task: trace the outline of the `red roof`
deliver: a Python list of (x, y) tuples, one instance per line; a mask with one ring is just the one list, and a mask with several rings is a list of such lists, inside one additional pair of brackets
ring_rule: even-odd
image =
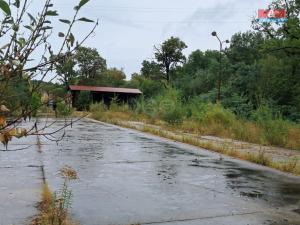
[(109, 87), (105, 87), (87, 86), (83, 86), (71, 85), (69, 86), (70, 90), (75, 91), (84, 91), (101, 92), (119, 93), (122, 93), (139, 94), (143, 94), (142, 93), (139, 89), (121, 88)]

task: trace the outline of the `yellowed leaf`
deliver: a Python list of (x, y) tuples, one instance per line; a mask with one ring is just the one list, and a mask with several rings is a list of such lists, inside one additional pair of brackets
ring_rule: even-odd
[(3, 134), (1, 132), (0, 134), (0, 142), (4, 143), (5, 139)]
[(0, 117), (0, 128), (3, 127), (4, 127), (8, 124), (6, 124), (6, 120), (5, 117), (1, 116)]
[(19, 137), (22, 137), (27, 136), (27, 130), (24, 128), (17, 128), (17, 133)]
[(10, 136), (14, 137), (19, 138), (23, 137), (27, 135), (27, 130), (24, 128), (12, 128), (14, 129), (10, 129), (8, 133)]
[(17, 128), (12, 128), (14, 129), (10, 129), (8, 132), (9, 135), (12, 136), (16, 136), (17, 134)]
[(6, 147), (8, 143), (12, 138), (9, 134), (10, 133), (0, 133), (0, 140), (2, 143), (2, 145), (3, 143)]
[(5, 105), (1, 105), (0, 107), (0, 111), (3, 112), (9, 112), (10, 111)]

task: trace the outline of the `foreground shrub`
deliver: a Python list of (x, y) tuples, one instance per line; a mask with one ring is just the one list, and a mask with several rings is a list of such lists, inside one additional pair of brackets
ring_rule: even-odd
[(184, 116), (183, 106), (181, 100), (179, 92), (175, 90), (170, 89), (165, 92), (165, 94), (157, 96), (149, 100), (146, 105), (145, 110), (146, 108), (146, 113), (153, 119), (160, 119), (170, 124), (178, 124), (182, 123)]
[(89, 108), (91, 109), (89, 111), (93, 113), (103, 112), (107, 110), (107, 106), (102, 102), (97, 103), (91, 104)]
[(57, 114), (58, 116), (62, 116), (66, 117), (72, 115), (73, 111), (73, 109), (69, 106), (67, 105), (63, 102), (59, 102), (58, 104), (57, 102)]
[(144, 97), (142, 97), (140, 98), (136, 101), (136, 106), (135, 111), (137, 114), (141, 114), (145, 113), (145, 106), (146, 108), (145, 103)]
[(107, 106), (102, 102), (97, 103), (91, 104), (89, 108), (93, 118), (98, 120), (102, 119), (104, 112), (107, 110)]
[(174, 108), (170, 109), (170, 110), (163, 113), (162, 118), (165, 121), (170, 124), (175, 125), (181, 124), (183, 121), (183, 114), (184, 114), (182, 110), (179, 106), (175, 106)]
[(75, 103), (75, 107), (77, 110), (82, 111), (89, 110), (89, 107), (92, 101), (91, 94), (89, 91), (81, 91), (78, 96), (78, 98), (76, 102)]
[(237, 119), (235, 115), (231, 111), (224, 108), (218, 104), (206, 103), (198, 99), (193, 99), (186, 108), (190, 109), (189, 110), (191, 120), (193, 120), (195, 124), (192, 126), (199, 132), (203, 134), (214, 135), (224, 136), (229, 137), (233, 137), (232, 133), (233, 129), (237, 123)]
[(209, 107), (207, 107), (207, 110), (204, 115), (203, 122), (209, 125), (212, 124), (217, 123), (225, 126), (228, 127), (232, 126), (236, 121), (236, 117), (235, 116), (231, 111), (224, 109), (221, 105), (217, 104), (213, 105), (214, 104), (209, 104)]
[[(263, 131), (262, 134), (261, 134), (267, 144), (278, 146), (285, 147), (289, 141), (289, 134), (291, 134), (289, 130), (293, 128), (294, 125), (290, 122), (283, 119), (280, 113), (272, 111), (268, 106), (262, 106), (252, 113), (252, 118)], [(300, 129), (298, 134), (299, 134), (298, 138), (300, 138)], [(293, 133), (297, 136), (295, 132)]]

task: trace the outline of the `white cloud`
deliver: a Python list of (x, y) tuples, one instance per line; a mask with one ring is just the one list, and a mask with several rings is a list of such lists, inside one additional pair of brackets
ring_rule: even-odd
[[(251, 29), (251, 17), (255, 15), (257, 9), (267, 7), (269, 0), (213, 0), (209, 1), (205, 0), (116, 0), (105, 1), (91, 0), (81, 13), (83, 16), (100, 19), (100, 26), (97, 28), (95, 36), (88, 40), (87, 44), (98, 49), (101, 54), (106, 58), (109, 66), (123, 68), (128, 76), (134, 72), (138, 72), (142, 61), (147, 58), (152, 58), (153, 46), (160, 43), (171, 35), (180, 37), (189, 47), (186, 52), (187, 53), (200, 48), (202, 50), (218, 48), (218, 43), (211, 35), (212, 30), (216, 30), (222, 38), (229, 39), (234, 33)], [(55, 5), (64, 17), (70, 17), (74, 11), (73, 10), (74, 0), (54, 0)], [(88, 31), (89, 27), (77, 26), (75, 32), (79, 37)], [(35, 8), (40, 1), (34, 0)], [(63, 28), (63, 25), (58, 25), (58, 30)]]

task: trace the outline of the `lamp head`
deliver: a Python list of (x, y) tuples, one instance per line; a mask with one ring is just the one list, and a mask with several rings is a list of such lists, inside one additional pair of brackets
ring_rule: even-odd
[(210, 34), (213, 36), (217, 36), (217, 35), (216, 31), (214, 31)]

